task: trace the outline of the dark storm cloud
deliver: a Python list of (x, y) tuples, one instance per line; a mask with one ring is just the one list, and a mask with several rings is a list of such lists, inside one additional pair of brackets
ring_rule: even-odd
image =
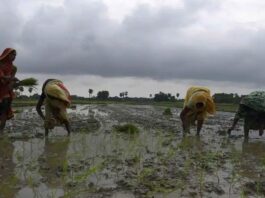
[[(107, 17), (107, 8), (102, 2), (67, 0), (63, 6), (42, 6), (35, 12), (34, 16), (26, 21), (19, 21), (20, 17), (15, 8), (10, 6), (5, 11), (0, 5), (1, 21), (1, 46), (14, 44), (20, 49), (17, 60), (20, 66), (20, 71), (29, 73), (88, 74), (111, 77), (133, 76), (138, 77), (150, 77), (157, 80), (172, 79), (187, 79), (223, 81), (246, 81), (260, 83), (264, 83), (264, 54), (264, 31), (260, 30), (253, 33), (242, 25), (221, 35), (216, 31), (209, 31), (205, 28), (195, 29), (203, 22), (200, 13), (205, 12), (209, 13), (218, 11), (219, 7), (216, 1), (204, 0), (186, 0), (183, 8), (163, 7), (155, 9), (146, 5), (140, 5), (120, 23), (113, 21)], [(5, 13), (10, 16), (7, 20), (3, 20)], [(10, 28), (6, 28), (8, 23)]]

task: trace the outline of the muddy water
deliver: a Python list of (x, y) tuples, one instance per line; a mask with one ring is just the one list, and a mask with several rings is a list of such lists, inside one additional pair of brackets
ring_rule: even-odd
[[(67, 138), (67, 132), (61, 127), (56, 127), (49, 135), (47, 139), (43, 138), (44, 131), (42, 122), (33, 108), (20, 108), (14, 119), (8, 122), (5, 132), (0, 138), (0, 198), (15, 197), (19, 198), (42, 197), (97, 197), (124, 198), (151, 197), (157, 198), (198, 197), (265, 197), (265, 141), (264, 137), (259, 137), (257, 131), (253, 131), (248, 142), (243, 140), (242, 122), (238, 125), (231, 138), (226, 138), (225, 131), (232, 122), (233, 114), (229, 113), (218, 112), (216, 116), (207, 120), (199, 137), (195, 137), (195, 127), (188, 136), (182, 137), (181, 126), (179, 118), (180, 109), (171, 109), (173, 116), (164, 116), (162, 111), (166, 108), (149, 106), (111, 105), (81, 105), (74, 109), (70, 109), (69, 113), (72, 123), (73, 134)], [(139, 133), (131, 134), (126, 134), (115, 131), (114, 126), (131, 122), (139, 128)]]

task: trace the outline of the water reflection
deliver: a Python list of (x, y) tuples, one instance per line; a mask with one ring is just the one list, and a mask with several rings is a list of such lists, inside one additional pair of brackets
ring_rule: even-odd
[(39, 171), (43, 178), (42, 177), (43, 183), (44, 183), (50, 188), (54, 188), (63, 187), (64, 183), (64, 178), (62, 177), (64, 172), (66, 173), (68, 168), (67, 153), (70, 140), (69, 137), (60, 137), (58, 138), (52, 138), (54, 139), (49, 138), (45, 139), (44, 151), (40, 156), (38, 160), (40, 165), (40, 169)]
[[(0, 138), (0, 165), (5, 164), (9, 166), (4, 170), (0, 169), (0, 198), (13, 197), (19, 198), (26, 197), (66, 197), (71, 192), (77, 197), (122, 197), (131, 198), (135, 197), (133, 189), (145, 190), (142, 182), (144, 178), (149, 179), (147, 173), (155, 171), (155, 176), (152, 175), (152, 180), (157, 184), (169, 182), (169, 190), (173, 190), (171, 186), (180, 187), (185, 190), (184, 195), (193, 195), (188, 193), (199, 193), (198, 186), (210, 181), (219, 182), (216, 175), (220, 177), (220, 185), (227, 193), (231, 179), (227, 180), (233, 169), (243, 174), (250, 170), (248, 175), (261, 173), (261, 167), (264, 157), (263, 152), (265, 148), (264, 142), (253, 142), (242, 144), (242, 138), (230, 139), (226, 143), (226, 138), (218, 136), (214, 131), (226, 122), (226, 115), (220, 114), (218, 118), (214, 118), (207, 123), (209, 133), (205, 133), (201, 136), (196, 136), (192, 133), (182, 137), (180, 121), (176, 117), (176, 120), (161, 119), (162, 108), (145, 106), (111, 105), (106, 106), (94, 105), (79, 105), (74, 109), (69, 110), (72, 121), (73, 133), (69, 138), (65, 136), (65, 131), (60, 128), (54, 130), (48, 139), (36, 138), (41, 136), (33, 136), (29, 134), (44, 133), (40, 118), (36, 116), (34, 110), (18, 114), (10, 127), (11, 132), (16, 133), (14, 137), (15, 142), (7, 141), (5, 146)], [(115, 131), (112, 125), (120, 125), (130, 121), (139, 128), (139, 133), (134, 135)], [(156, 197), (180, 197), (179, 191), (175, 191), (168, 194), (161, 192)], [(230, 166), (233, 148), (241, 160)], [(1, 187), (6, 184), (11, 193), (4, 195)], [(18, 185), (14, 185), (8, 178), (16, 178)], [(25, 139), (18, 136), (21, 132), (31, 138)], [(90, 190), (95, 191), (95, 196), (87, 194)], [(239, 190), (235, 189), (235, 195), (239, 195)], [(79, 196), (80, 189), (86, 191)], [(212, 197), (213, 193), (211, 195), (206, 192), (206, 196)], [(127, 193), (127, 184), (131, 185)], [(19, 193), (16, 187), (20, 188)], [(228, 193), (224, 195), (228, 198)]]
[(242, 143), (242, 150), (241, 173), (244, 176), (253, 179), (259, 179), (264, 170), (265, 166), (265, 142), (263, 141), (256, 141), (250, 142), (246, 141)]
[(0, 140), (0, 198), (14, 197), (15, 195), (18, 191), (18, 187), (16, 187), (18, 180), (15, 174), (15, 164), (13, 161), (14, 146), (12, 142), (8, 139), (4, 138)]
[(69, 138), (58, 137), (58, 138), (53, 137), (49, 139), (33, 139), (29, 141), (15, 141), (15, 151), (13, 157), (16, 164), (16, 174), (20, 181), (24, 187), (16, 194), (16, 198), (21, 198), (28, 197), (26, 198), (37, 197), (59, 197), (64, 195), (63, 184), (63, 180), (57, 173), (58, 167), (62, 167), (62, 165), (66, 160), (69, 141)]

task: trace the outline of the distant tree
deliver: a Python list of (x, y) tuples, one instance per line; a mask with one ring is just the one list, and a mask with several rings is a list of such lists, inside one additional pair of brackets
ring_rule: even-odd
[(32, 93), (33, 89), (33, 87), (29, 87), (28, 90), (30, 94)]
[(124, 96), (124, 92), (122, 92), (119, 94), (122, 99)]
[(19, 99), (27, 99), (30, 98), (26, 95), (22, 95), (22, 93), (19, 97)]
[(233, 99), (235, 100), (232, 102), (237, 104), (240, 103), (242, 96), (240, 97), (237, 93), (235, 94), (234, 95)]
[(234, 103), (238, 104), (240, 101), (242, 97), (241, 95), (241, 97), (237, 94), (229, 93), (231, 94), (223, 93), (215, 93), (213, 96), (215, 102), (220, 103)]
[(176, 96), (178, 100), (180, 94), (178, 93), (176, 93)]
[(149, 94), (149, 97), (152, 98), (152, 94)]
[(215, 102), (220, 103), (232, 103), (233, 101), (233, 94), (219, 93), (215, 93), (213, 96), (213, 97), (215, 101)]
[(105, 100), (106, 98), (107, 100), (109, 96), (109, 92), (107, 91), (99, 91), (97, 94), (97, 98), (100, 99)]
[(125, 97), (129, 96), (128, 95), (128, 91), (125, 91), (124, 94)]
[(18, 97), (20, 96), (20, 92), (16, 90), (15, 92), (14, 90), (14, 92), (17, 98)]
[(32, 95), (31, 98), (34, 99), (38, 99), (40, 96), (36, 93)]
[(156, 94), (155, 93), (154, 100), (158, 102), (163, 101), (169, 101), (171, 98), (171, 94), (166, 94), (162, 92), (160, 92)]
[(20, 86), (18, 89), (20, 93), (21, 96), (23, 91), (24, 91), (24, 87)]
[(33, 90), (33, 87), (29, 87), (28, 89), (29, 95), (30, 98), (31, 96), (31, 94)]
[(89, 89), (88, 91), (89, 93), (89, 98), (91, 98), (91, 96), (93, 93), (93, 89)]

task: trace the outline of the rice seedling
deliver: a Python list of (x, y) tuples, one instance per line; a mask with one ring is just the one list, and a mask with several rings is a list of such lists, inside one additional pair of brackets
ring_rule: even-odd
[(168, 116), (172, 116), (172, 113), (170, 108), (166, 108), (163, 113), (163, 115)]
[(139, 132), (139, 129), (134, 125), (130, 123), (126, 123), (128, 124), (120, 125), (115, 126), (116, 131), (129, 134), (135, 134)]

